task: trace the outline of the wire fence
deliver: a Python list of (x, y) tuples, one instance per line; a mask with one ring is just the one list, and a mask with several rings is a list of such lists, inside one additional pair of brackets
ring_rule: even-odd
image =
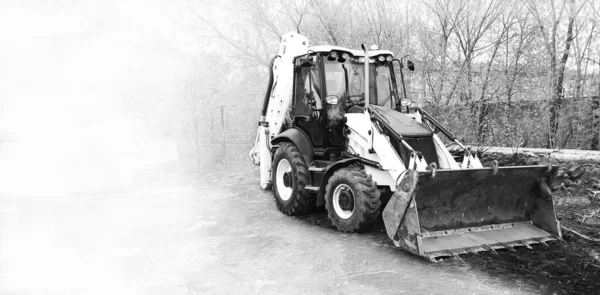
[[(520, 101), (509, 104), (505, 102), (497, 102), (459, 106), (433, 107), (429, 108), (435, 116), (453, 132), (458, 138), (467, 143), (493, 146), (526, 147), (547, 147), (550, 130), (550, 101)], [(558, 112), (558, 128), (555, 141), (551, 148), (564, 148), (590, 150), (598, 150), (598, 145), (600, 126), (600, 110), (598, 106), (600, 98), (596, 96), (576, 99), (565, 99)]]
[[(524, 101), (512, 103), (509, 107), (506, 103), (497, 103), (475, 104), (460, 106), (426, 107), (464, 143), (497, 146), (546, 147), (549, 129), (549, 103), (545, 101)], [(199, 122), (202, 132), (198, 135), (200, 139), (194, 151), (198, 165), (203, 166), (219, 163), (228, 163), (251, 162), (247, 154), (254, 144), (260, 110), (233, 106), (220, 106), (204, 110)], [(561, 148), (592, 149), (594, 141), (598, 142), (598, 132), (600, 128), (600, 114), (596, 105), (597, 97), (589, 97), (576, 100), (565, 100), (559, 114), (559, 126), (557, 140)]]

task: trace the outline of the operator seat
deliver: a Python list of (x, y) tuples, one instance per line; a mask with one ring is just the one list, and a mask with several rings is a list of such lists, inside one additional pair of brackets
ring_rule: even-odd
[(364, 113), (364, 107), (355, 105), (353, 105), (348, 109), (346, 113)]

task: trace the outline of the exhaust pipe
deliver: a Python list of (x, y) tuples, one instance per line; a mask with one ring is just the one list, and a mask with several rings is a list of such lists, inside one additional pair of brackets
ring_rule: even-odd
[(370, 91), (369, 90), (369, 58), (370, 60), (369, 53), (367, 48), (364, 44), (360, 44), (364, 52), (365, 57), (364, 59), (365, 85), (364, 90), (365, 88), (365, 111), (367, 111), (369, 104), (370, 99), (369, 96)]

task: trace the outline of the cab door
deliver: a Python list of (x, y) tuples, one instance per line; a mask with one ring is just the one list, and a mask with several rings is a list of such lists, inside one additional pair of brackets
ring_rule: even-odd
[(327, 132), (329, 145), (334, 146), (341, 146), (345, 145), (346, 138), (343, 134), (343, 130), (346, 122), (345, 117), (347, 95), (346, 91), (347, 87), (347, 71), (344, 67), (344, 65), (336, 60), (324, 60), (324, 75), (326, 95), (324, 107), (325, 109), (326, 119), (323, 126)]
[(293, 105), (291, 114), (294, 120), (294, 124), (308, 135), (311, 140), (314, 147), (318, 148), (322, 148), (326, 146), (326, 135), (323, 131), (323, 96), (324, 92), (322, 87), (321, 74), (322, 59), (318, 56), (311, 56), (307, 58), (303, 57), (296, 58), (294, 70), (295, 71), (294, 78)]

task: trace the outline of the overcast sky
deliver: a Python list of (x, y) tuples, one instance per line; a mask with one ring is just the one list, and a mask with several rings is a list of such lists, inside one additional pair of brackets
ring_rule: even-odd
[(74, 127), (96, 121), (102, 118), (132, 111), (131, 100), (147, 96), (149, 102), (158, 97), (167, 97), (174, 94), (176, 81), (186, 74), (186, 61), (195, 49), (189, 46), (191, 39), (180, 26), (182, 1), (150, 0), (90, 1), (63, 0), (49, 1), (30, 1), (2, 0), (0, 7), (0, 136), (13, 138), (44, 133), (57, 128)]

